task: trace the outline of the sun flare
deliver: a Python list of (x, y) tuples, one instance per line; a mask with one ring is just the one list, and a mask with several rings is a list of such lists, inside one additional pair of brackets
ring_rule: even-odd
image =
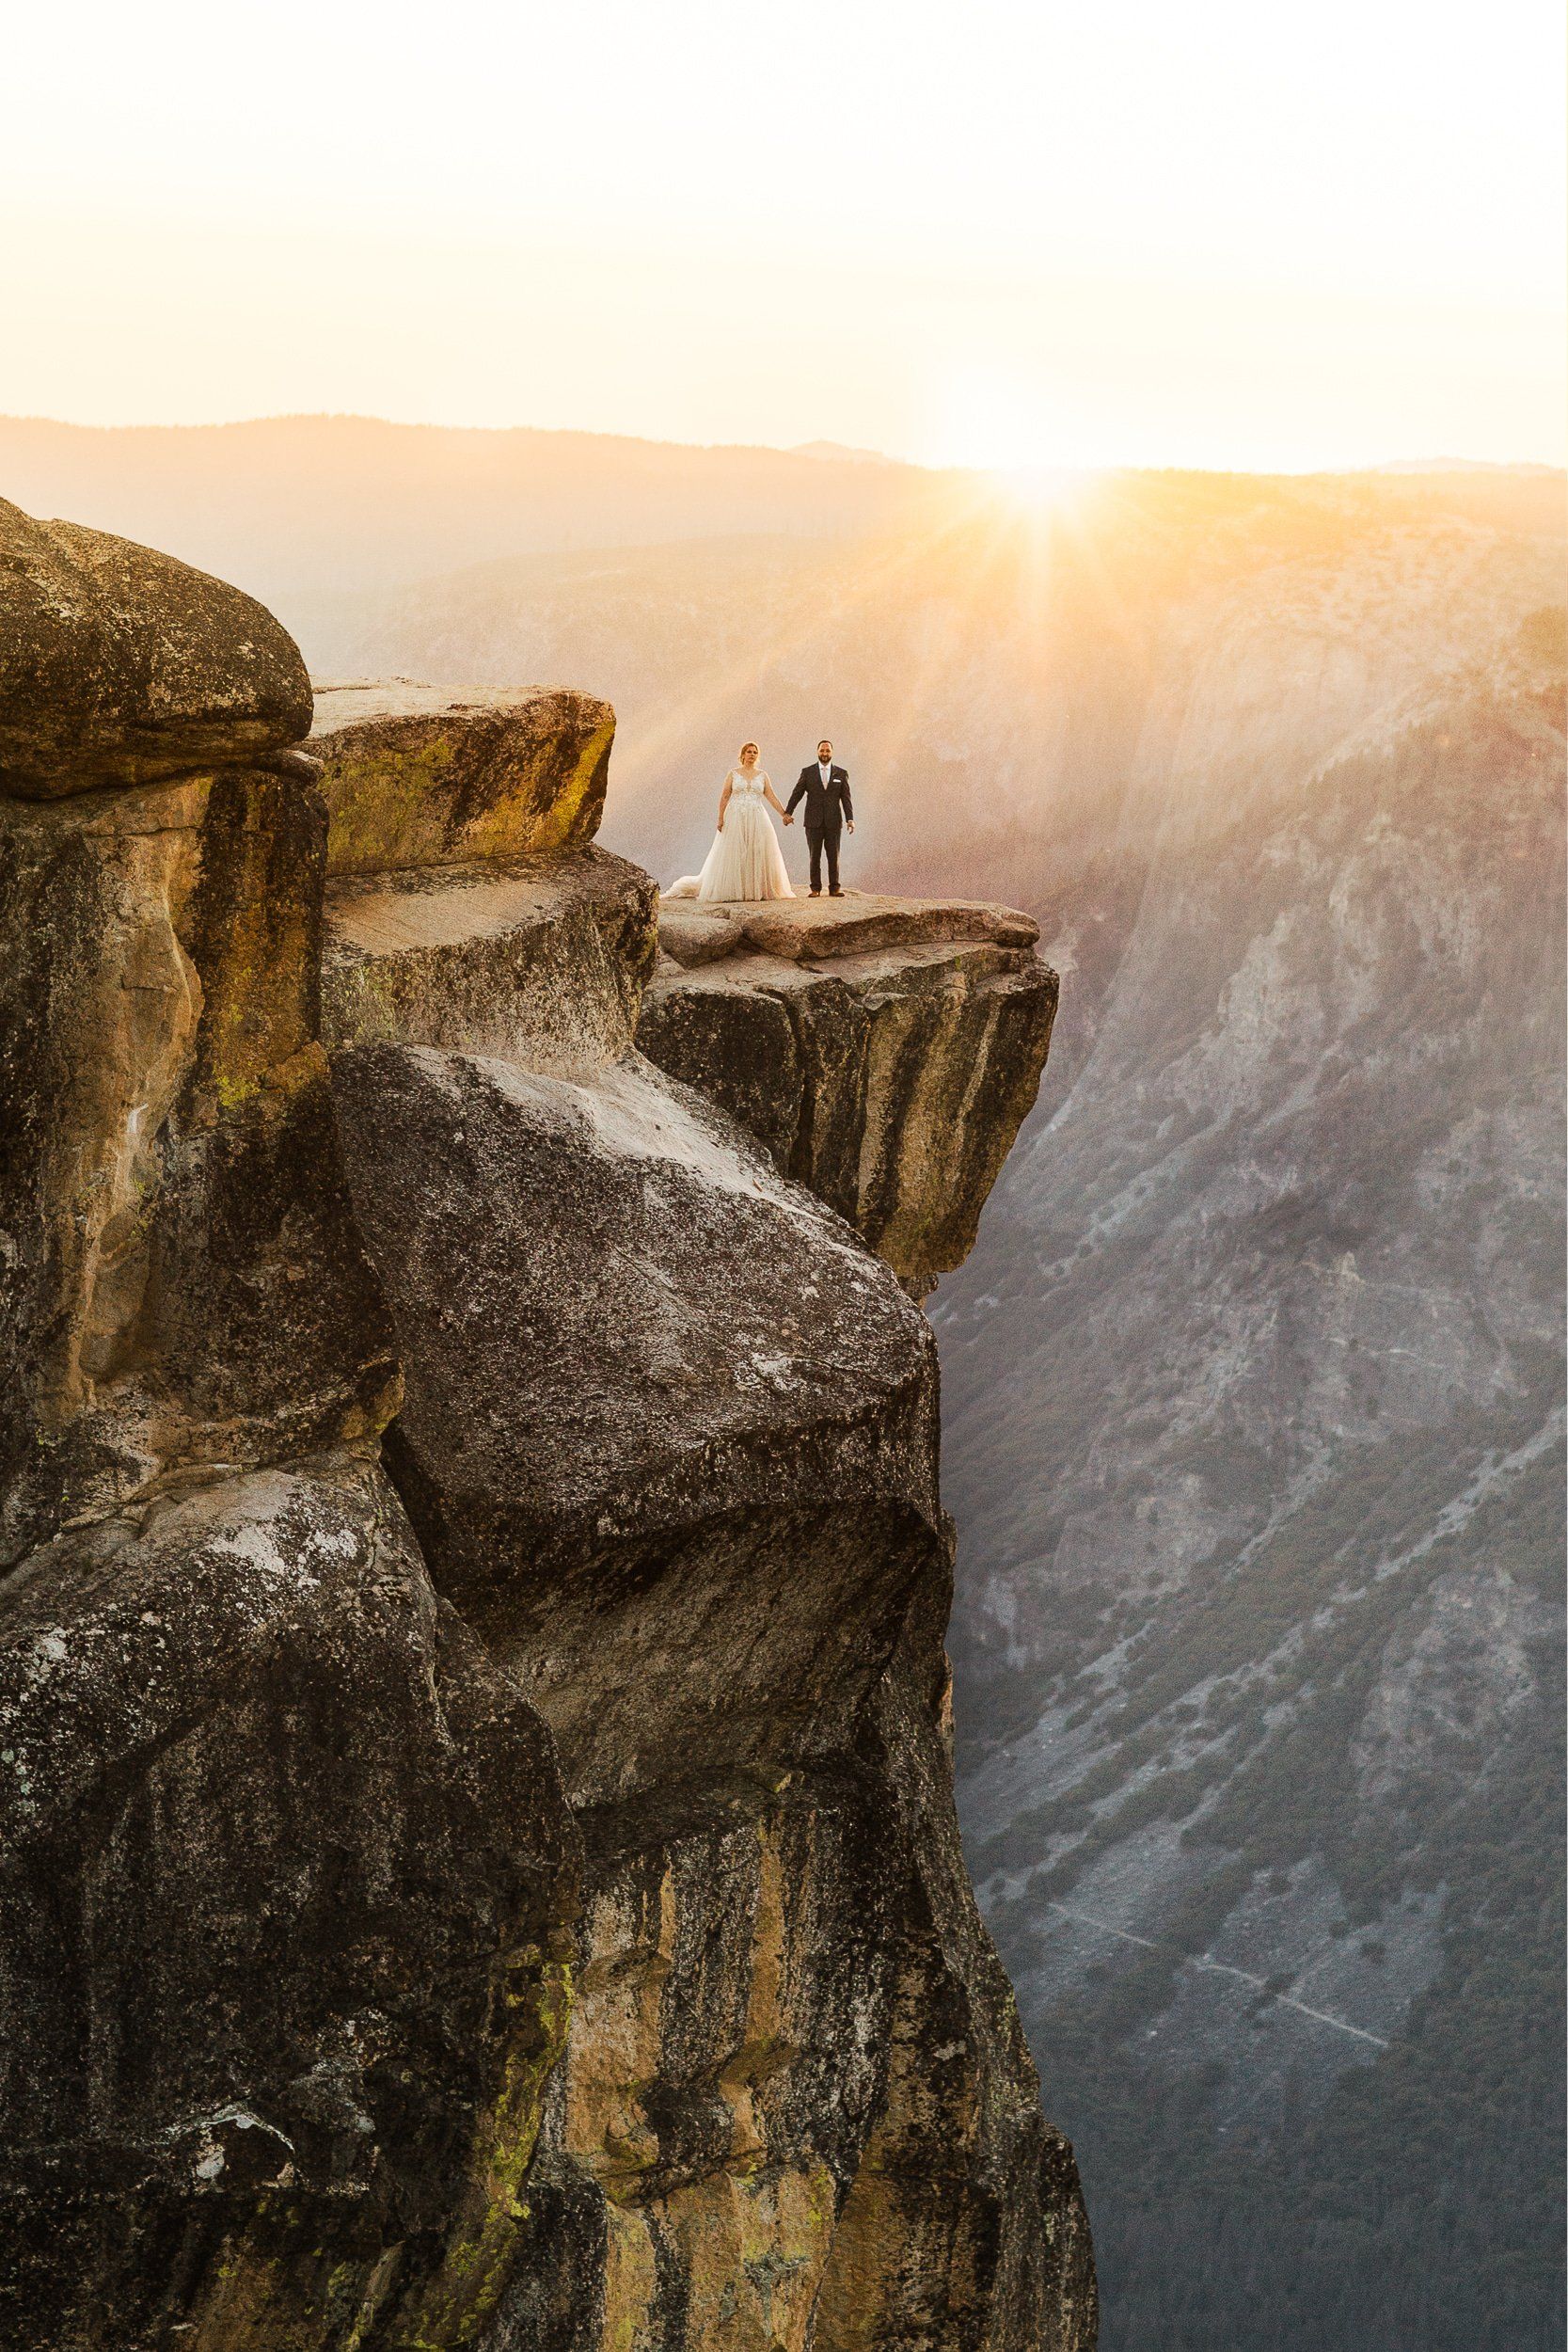
[(1012, 508), (1036, 516), (1056, 516), (1082, 505), (1097, 477), (1086, 469), (1028, 465), (988, 469), (986, 481), (993, 495)]

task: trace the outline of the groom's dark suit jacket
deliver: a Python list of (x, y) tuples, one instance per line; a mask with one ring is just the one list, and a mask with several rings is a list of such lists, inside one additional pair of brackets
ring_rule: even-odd
[(787, 811), (792, 812), (803, 798), (805, 802), (805, 822), (808, 831), (837, 831), (842, 818), (853, 821), (853, 811), (847, 772), (841, 766), (831, 765), (829, 784), (824, 787), (818, 763), (815, 760), (802, 769), (787, 805)]

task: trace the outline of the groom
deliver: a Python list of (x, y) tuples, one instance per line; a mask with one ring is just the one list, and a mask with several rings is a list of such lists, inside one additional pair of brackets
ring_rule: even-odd
[(805, 831), (810, 852), (810, 896), (821, 895), (821, 854), (826, 848), (831, 896), (842, 896), (838, 866), (841, 817), (852, 835), (855, 829), (847, 771), (832, 762), (832, 743), (825, 739), (818, 743), (816, 762), (803, 767), (786, 807), (784, 823), (793, 824), (793, 811), (803, 797), (805, 803)]

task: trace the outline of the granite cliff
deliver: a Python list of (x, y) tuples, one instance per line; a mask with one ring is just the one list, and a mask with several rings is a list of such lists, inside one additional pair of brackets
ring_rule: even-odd
[(1033, 2064), (964, 1872), (952, 1803), (945, 1634), (953, 1538), (938, 1495), (936, 1351), (915, 1293), (959, 1258), (1043, 1065), (1055, 993), (1025, 920), (993, 908), (863, 901), (834, 926), (713, 942), (660, 919), (649, 878), (594, 847), (614, 719), (581, 693), (338, 710), (302, 756), (311, 695), (293, 643), (261, 607), (168, 558), (0, 506), (6, 630), (0, 660), (0, 1090), (5, 1098), (0, 1793), (8, 1817), (0, 1905), (0, 2313), (17, 2346), (271, 2352), (734, 2347), (736, 2352), (1087, 2352), (1096, 2326), (1088, 2242), (1069, 2149), (1042, 2119)]

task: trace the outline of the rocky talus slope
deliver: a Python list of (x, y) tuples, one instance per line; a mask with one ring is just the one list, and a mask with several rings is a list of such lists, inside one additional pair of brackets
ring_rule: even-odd
[[(214, 2352), (578, 2352), (710, 2346), (743, 2352), (1085, 2352), (1094, 2340), (1094, 2283), (1070, 2151), (1041, 2117), (1034, 2068), (964, 1873), (952, 1806), (944, 1655), (952, 1538), (938, 1498), (936, 1355), (911, 1287), (954, 1260), (1039, 1074), (1053, 993), (1025, 925), (994, 910), (862, 909), (882, 928), (824, 955), (736, 956), (730, 982), (776, 1006), (779, 966), (836, 1057), (796, 1044), (768, 1125), (730, 1101), (736, 1051), (699, 1067), (673, 1001), (702, 968), (659, 953), (654, 885), (594, 846), (613, 718), (586, 695), (544, 692), (457, 709), (356, 708), (298, 753), (311, 701), (294, 646), (261, 607), (165, 558), (0, 507), (0, 882), (6, 1484), (0, 1622), (1, 2330), (18, 2347)], [(927, 1152), (934, 1121), (965, 1177), (962, 1214), (943, 1224)], [(898, 1091), (919, 1038), (953, 1061), (928, 1104)], [(814, 1158), (803, 1100), (832, 1105), (832, 1153)], [(640, 1017), (673, 1038), (665, 1070), (636, 1049)]]

